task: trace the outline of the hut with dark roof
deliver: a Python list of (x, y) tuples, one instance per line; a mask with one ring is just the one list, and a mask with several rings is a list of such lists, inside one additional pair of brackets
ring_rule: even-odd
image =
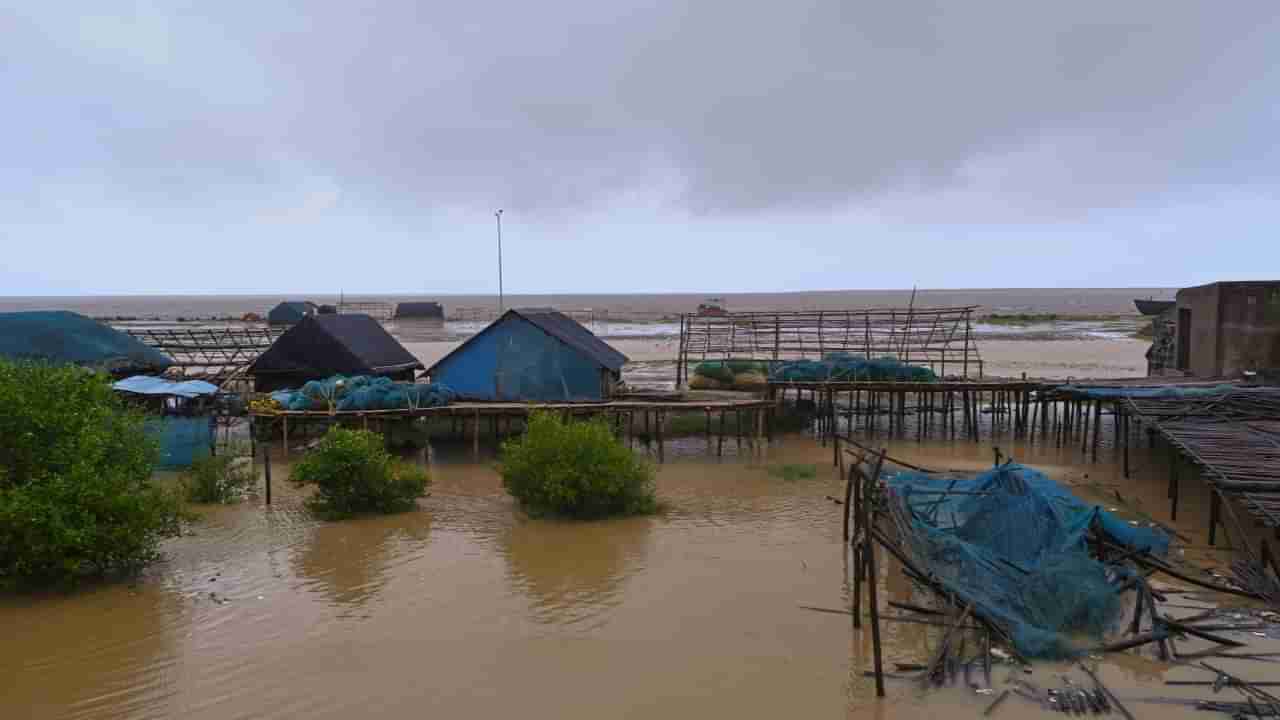
[(394, 314), (395, 320), (421, 320), (444, 321), (444, 311), (442, 305), (437, 302), (401, 302), (396, 307)]
[(551, 309), (512, 309), (432, 366), (427, 373), (432, 381), (446, 384), (462, 398), (476, 400), (539, 402), (605, 400), (611, 396), (627, 358), (573, 319)]
[(175, 363), (167, 355), (129, 335), (85, 316), (70, 311), (32, 311), (26, 312), (0, 313), (0, 356), (12, 360), (28, 360), (60, 364), (71, 364), (107, 372), (117, 377), (136, 374), (161, 373)]
[(254, 378), (255, 390), (262, 392), (299, 387), (307, 381), (323, 379), (336, 375), (359, 375), (384, 376), (395, 380), (412, 381), (416, 370), (420, 370), (425, 366), (370, 316), (358, 314), (310, 315), (284, 333), (254, 361), (247, 373)]
[(304, 318), (318, 314), (318, 307), (310, 301), (283, 301), (268, 312), (268, 324), (273, 325), (295, 325)]

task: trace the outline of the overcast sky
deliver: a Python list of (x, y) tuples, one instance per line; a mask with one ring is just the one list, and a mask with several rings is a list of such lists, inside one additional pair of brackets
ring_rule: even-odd
[(745, 291), (905, 287), (1173, 286), (1280, 275), (1280, 40), (1280, 1), (1145, 0), (1093, 2), (792, 0), (779, 2), (629, 0), (246, 2), (81, 2), (0, 0), (0, 294), (214, 292), (484, 292), (496, 289), (494, 209), (502, 207), (507, 292)]

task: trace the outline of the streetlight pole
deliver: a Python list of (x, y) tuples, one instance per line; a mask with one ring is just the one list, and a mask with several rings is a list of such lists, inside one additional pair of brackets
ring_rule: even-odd
[(501, 221), (503, 210), (499, 208), (495, 213), (497, 225), (498, 270), (499, 290), (499, 314), (503, 313), (505, 309), (504, 304), (502, 266), (502, 226)]

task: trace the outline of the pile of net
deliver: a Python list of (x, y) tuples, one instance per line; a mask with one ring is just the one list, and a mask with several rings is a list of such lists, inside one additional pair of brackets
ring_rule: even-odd
[(282, 390), (271, 394), (272, 404), (284, 410), (365, 411), (373, 410), (416, 409), (447, 405), (456, 399), (456, 393), (445, 385), (438, 383), (427, 384), (396, 382), (384, 377), (362, 376), (349, 377), (338, 375), (324, 380), (310, 381), (297, 390)]
[(767, 385), (768, 375), (768, 364), (762, 361), (742, 360), (725, 360), (723, 361), (704, 361), (695, 366), (689, 384), (691, 389), (716, 389), (753, 391), (762, 389)]
[(938, 378), (931, 368), (906, 364), (891, 356), (871, 359), (864, 356), (845, 353), (831, 353), (824, 356), (822, 360), (799, 360), (776, 363), (768, 379), (779, 381), (810, 382), (841, 381), (879, 381), (936, 382)]
[(1119, 587), (1132, 576), (1130, 570), (1117, 565), (1105, 565), (1091, 555), (1086, 541), (1091, 533), (1126, 548), (1166, 555), (1170, 538), (1160, 529), (1134, 526), (1084, 502), (1037, 470), (1010, 463), (972, 477), (940, 476), (908, 471), (885, 476), (889, 504), (902, 531), (904, 545), (917, 562), (979, 615), (1005, 629), (1019, 652), (1028, 657), (1061, 658), (1076, 655), (1111, 629), (1121, 612)]

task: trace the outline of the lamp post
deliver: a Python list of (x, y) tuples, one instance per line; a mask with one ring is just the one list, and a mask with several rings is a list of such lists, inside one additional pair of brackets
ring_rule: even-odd
[(501, 221), (503, 210), (499, 208), (495, 213), (497, 225), (498, 272), (499, 288), (499, 313), (500, 315), (505, 311), (504, 302), (503, 288), (502, 267), (502, 226)]

